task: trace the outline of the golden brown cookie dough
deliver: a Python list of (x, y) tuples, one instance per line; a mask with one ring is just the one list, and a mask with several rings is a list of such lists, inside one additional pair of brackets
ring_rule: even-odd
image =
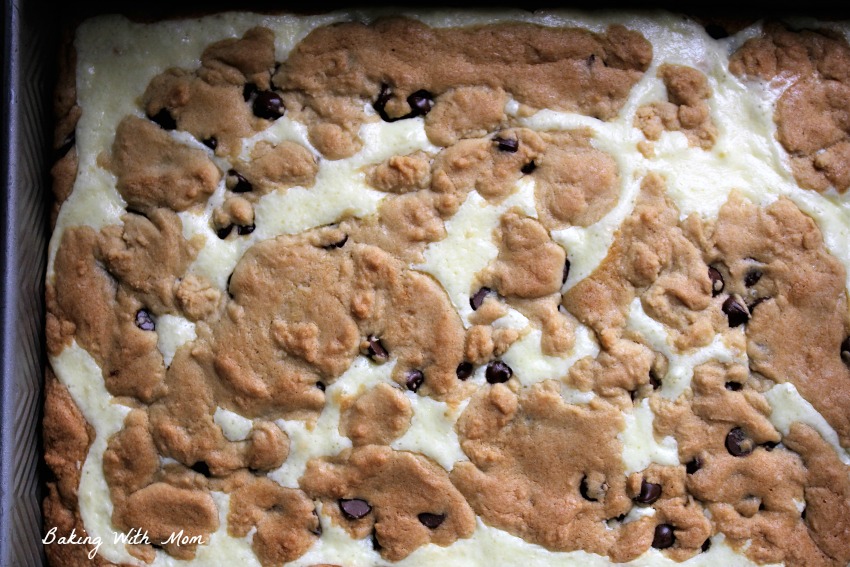
[(774, 117), (777, 127), (777, 138), (789, 155), (794, 176), (802, 187), (822, 192), (832, 186), (842, 194), (850, 185), (850, 84), (850, 46), (840, 33), (823, 29), (793, 31), (776, 22), (765, 24), (762, 36), (748, 40), (730, 59), (729, 68), (735, 75), (769, 81), (781, 80), (789, 83), (777, 102)]
[(399, 389), (382, 383), (357, 398), (350, 407), (344, 410), (340, 422), (340, 433), (349, 437), (355, 446), (375, 444), (387, 445), (405, 433), (410, 425), (413, 414), (410, 402)]
[[(422, 545), (429, 543), (446, 546), (461, 538), (470, 537), (475, 529), (474, 515), (466, 501), (452, 484), (443, 468), (421, 455), (377, 445), (367, 445), (346, 451), (334, 458), (314, 459), (308, 462), (306, 471), (300, 480), (301, 488), (311, 497), (323, 501), (323, 511), (355, 538), (362, 539), (372, 534), (382, 557), (389, 561), (401, 560)], [(367, 505), (349, 509), (345, 500), (361, 500)], [(347, 509), (356, 514), (346, 514)]]

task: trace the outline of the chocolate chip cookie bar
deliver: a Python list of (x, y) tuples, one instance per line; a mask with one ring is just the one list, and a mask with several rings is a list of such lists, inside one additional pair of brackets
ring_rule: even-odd
[(46, 553), (52, 565), (243, 565), (247, 566), (732, 565), (845, 566), (850, 564), (850, 246), (850, 25), (760, 21), (730, 30), (673, 14), (488, 12), (344, 13), (304, 16), (233, 13), (145, 24), (110, 15), (83, 22), (66, 52), (57, 99), (54, 231), (48, 258), (46, 331), (49, 357), (43, 434), (50, 476), (44, 505)]

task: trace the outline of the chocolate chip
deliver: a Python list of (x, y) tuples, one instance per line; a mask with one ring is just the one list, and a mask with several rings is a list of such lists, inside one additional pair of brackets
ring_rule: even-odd
[(536, 163), (532, 160), (526, 164), (521, 167), (521, 172), (524, 174), (529, 174), (533, 172), (536, 168)]
[(446, 514), (420, 513), (417, 517), (422, 524), (430, 529), (436, 529), (442, 524), (446, 517)]
[(243, 97), (246, 102), (253, 96), (257, 94), (259, 88), (253, 83), (246, 83), (243, 88)]
[(144, 331), (155, 331), (155, 324), (154, 320), (149, 312), (144, 309), (140, 309), (136, 314), (135, 319), (135, 323), (138, 328)]
[(519, 141), (515, 139), (504, 138), (498, 137), (494, 137), (493, 140), (497, 145), (497, 148), (501, 151), (511, 153), (515, 153), (518, 151)]
[(389, 357), (388, 352), (379, 339), (373, 336), (367, 337), (368, 345), (364, 353), (367, 356), (376, 362), (381, 363), (387, 361)]
[(206, 146), (213, 150), (217, 149), (217, 144), (218, 144), (217, 140), (215, 137), (212, 137), (202, 140), (202, 143)]
[(850, 366), (850, 337), (846, 337), (840, 346), (840, 356), (844, 363)]
[(418, 390), (424, 382), (424, 375), (421, 370), (415, 369), (407, 372), (405, 382), (406, 386), (410, 391), (417, 392)]
[(745, 323), (749, 320), (749, 313), (746, 306), (735, 295), (731, 295), (726, 299), (722, 305), (722, 310), (727, 316), (729, 326), (733, 328), (741, 325)]
[(283, 115), (285, 109), (281, 97), (276, 93), (272, 91), (262, 91), (257, 93), (252, 105), (252, 109), (255, 116), (273, 121)]
[(387, 84), (382, 84), (376, 100), (373, 104), (374, 109), (385, 122), (393, 122), (399, 119), (397, 118), (391, 118), (386, 113), (385, 107), (392, 95), (392, 91)]
[(194, 471), (206, 477), (210, 477), (211, 473), (208, 464), (204, 461), (198, 461), (189, 468)]
[(247, 235), (252, 233), (256, 227), (254, 223), (250, 225), (241, 225), (237, 226), (237, 235)]
[(711, 545), (711, 540), (710, 538), (705, 540), (701, 546), (701, 550), (702, 552), (706, 552), (710, 549)]
[(566, 259), (565, 262), (563, 269), (562, 278), (562, 284), (564, 284), (567, 280), (569, 275), (571, 264), (569, 259)]
[(727, 390), (734, 391), (739, 391), (743, 388), (743, 384), (739, 382), (731, 381), (729, 381), (725, 383), (725, 387)]
[(660, 524), (656, 526), (652, 543), (652, 547), (659, 549), (665, 549), (671, 547), (675, 542), (675, 537), (672, 524)]
[(371, 512), (372, 508), (368, 502), (364, 500), (355, 498), (356, 499), (340, 499), (338, 502), (342, 514), (349, 520), (356, 520), (364, 517)]
[(315, 385), (319, 390), (324, 392), (326, 390), (326, 386), (323, 382), (319, 381), (317, 381)]
[(218, 229), (216, 231), (217, 236), (221, 239), (225, 239), (230, 233), (234, 227), (233, 223), (226, 226)]
[(456, 370), (457, 377), (461, 380), (466, 380), (472, 375), (474, 368), (472, 363), (464, 361), (459, 364)]
[(500, 360), (496, 360), (489, 363), (487, 366), (485, 374), (486, 381), (491, 384), (507, 382), (512, 376), (512, 369), (507, 364)]
[(708, 274), (711, 282), (712, 290), (712, 296), (714, 297), (718, 295), (724, 290), (725, 284), (721, 273), (715, 268), (710, 266), (708, 269)]
[(411, 108), (411, 114), (415, 113), (419, 115), (426, 115), (432, 109), (434, 104), (433, 95), (428, 91), (423, 89), (415, 92), (408, 96), (407, 101)]
[(760, 270), (753, 270), (748, 272), (745, 276), (744, 281), (745, 287), (751, 287), (757, 284), (761, 278), (763, 274)]
[(172, 115), (166, 108), (162, 108), (156, 115), (152, 116), (148, 116), (148, 118), (156, 123), (165, 130), (174, 130), (177, 126), (176, 122)]
[(711, 23), (706, 25), (705, 26), (705, 30), (708, 35), (714, 39), (722, 39), (728, 37), (729, 35), (728, 31), (722, 26), (718, 24)]
[(635, 502), (648, 505), (654, 503), (661, 496), (662, 490), (661, 484), (649, 483), (644, 479), (641, 484), (640, 493), (634, 498)]
[(246, 193), (254, 190), (254, 186), (249, 183), (239, 172), (234, 169), (227, 171), (227, 175), (236, 179), (235, 181), (228, 180), (227, 187), (229, 189), (235, 193)]
[(737, 457), (742, 457), (750, 454), (753, 450), (753, 443), (741, 427), (734, 427), (727, 435), (725, 441), (725, 447), (730, 454)]
[(473, 310), (477, 310), (482, 304), (487, 295), (493, 290), (487, 287), (481, 287), (470, 299), (470, 305)]
[(583, 475), (579, 488), (580, 494), (584, 499), (595, 503), (599, 499), (590, 497), (588, 493), (587, 481), (587, 477)]
[(657, 375), (654, 369), (649, 369), (649, 381), (654, 391), (658, 389), (662, 386), (662, 381)]
[(349, 237), (346, 233), (342, 239), (334, 243), (322, 247), (325, 249), (329, 250), (341, 248), (345, 245)]
[(686, 464), (686, 470), (687, 474), (693, 474), (702, 468), (703, 464), (702, 459), (697, 456), (692, 459), (691, 461)]

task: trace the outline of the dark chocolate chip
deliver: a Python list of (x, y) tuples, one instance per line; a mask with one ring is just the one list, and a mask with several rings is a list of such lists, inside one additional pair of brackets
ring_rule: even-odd
[(649, 369), (649, 381), (654, 391), (658, 389), (662, 386), (662, 382), (653, 369)]
[(349, 237), (346, 233), (342, 239), (334, 243), (327, 245), (323, 247), (324, 249), (329, 250), (340, 248), (342, 248), (346, 243)]
[(702, 468), (703, 464), (702, 459), (697, 456), (686, 464), (686, 470), (687, 474), (693, 474)]
[(252, 105), (252, 109), (255, 116), (273, 121), (283, 115), (285, 109), (281, 97), (276, 93), (272, 91), (262, 91), (257, 93)]
[(640, 493), (634, 498), (635, 502), (648, 505), (654, 503), (661, 496), (662, 490), (661, 484), (649, 483), (644, 479), (641, 484)]
[(743, 384), (739, 382), (732, 381), (728, 381), (725, 383), (725, 387), (727, 390), (734, 391), (739, 391), (743, 388)]
[(566, 259), (565, 262), (563, 269), (562, 278), (562, 284), (564, 284), (567, 280), (569, 275), (571, 264), (569, 259)]
[(419, 513), (417, 517), (422, 524), (430, 529), (436, 529), (442, 524), (446, 517), (446, 514), (423, 513)]
[(231, 232), (234, 227), (233, 223), (226, 226), (218, 229), (216, 231), (217, 236), (221, 239), (225, 239)]
[(253, 96), (257, 94), (258, 90), (257, 86), (253, 83), (246, 83), (243, 88), (243, 97), (246, 102)]
[(342, 514), (349, 520), (355, 520), (363, 518), (371, 512), (372, 508), (368, 502), (364, 500), (355, 498), (356, 499), (340, 499), (338, 502)]
[(234, 169), (230, 169), (227, 174), (235, 178), (235, 182), (230, 189), (235, 193), (240, 193), (249, 192), (253, 190), (252, 184), (244, 177)]
[(138, 328), (144, 331), (155, 331), (155, 323), (153, 318), (149, 312), (144, 309), (140, 309), (136, 314), (135, 319), (135, 323)]
[(840, 346), (840, 356), (844, 363), (850, 366), (850, 337), (846, 337), (842, 342)]
[(459, 364), (456, 370), (457, 377), (461, 380), (466, 380), (472, 375), (474, 368), (472, 363), (464, 361)]
[(425, 377), (422, 371), (417, 369), (412, 369), (414, 370), (409, 370), (406, 374), (405, 382), (406, 386), (410, 391), (417, 392), (418, 390), (424, 382)]
[(237, 225), (237, 234), (241, 236), (242, 235), (247, 235), (252, 233), (256, 227), (254, 223), (250, 225)]
[(190, 468), (194, 471), (206, 477), (210, 477), (211, 473), (208, 464), (204, 461), (196, 461)]
[(215, 137), (212, 137), (202, 140), (202, 143), (206, 146), (213, 150), (217, 149), (217, 144), (218, 144), (217, 140)]
[(746, 287), (751, 287), (757, 284), (761, 278), (763, 274), (760, 270), (751, 270), (745, 275), (744, 282)]
[(742, 457), (750, 454), (753, 450), (753, 443), (741, 427), (734, 427), (727, 435), (725, 441), (725, 446), (730, 454), (737, 457)]
[(656, 526), (652, 543), (652, 547), (659, 549), (665, 549), (674, 545), (675, 541), (675, 537), (672, 524), (660, 524)]
[(714, 23), (710, 23), (705, 26), (705, 30), (708, 35), (714, 39), (722, 39), (728, 37), (729, 35), (728, 31), (722, 26)]
[(710, 266), (708, 269), (708, 274), (711, 282), (712, 290), (712, 296), (714, 297), (718, 295), (724, 290), (725, 284), (721, 273), (715, 268)]
[(323, 382), (319, 381), (317, 381), (315, 385), (319, 390), (324, 392), (326, 390), (326, 386)]
[(176, 122), (172, 115), (166, 108), (162, 108), (156, 115), (152, 116), (148, 116), (148, 118), (156, 123), (165, 130), (174, 130), (177, 126)]
[(705, 540), (701, 546), (701, 550), (702, 552), (706, 552), (710, 549), (711, 545), (711, 539), (709, 538)]
[(434, 104), (433, 95), (428, 91), (423, 89), (415, 92), (408, 96), (407, 101), (411, 109), (411, 114), (415, 113), (419, 115), (426, 115), (432, 109)]
[(373, 336), (367, 337), (368, 345), (364, 354), (376, 362), (385, 362), (389, 357), (388, 352), (379, 339)]
[(489, 362), (486, 369), (485, 376), (488, 383), (493, 384), (506, 382), (511, 378), (513, 373), (511, 368), (507, 364), (500, 360)]
[(778, 442), (771, 442), (769, 441), (762, 444), (762, 445), (766, 451), (770, 452), (778, 446)]
[(731, 295), (726, 299), (722, 305), (722, 310), (727, 316), (729, 326), (733, 328), (741, 325), (745, 323), (749, 320), (749, 313), (745, 304), (738, 299), (736, 295)]
[(384, 122), (393, 122), (399, 118), (390, 118), (386, 113), (385, 107), (392, 95), (392, 91), (387, 84), (382, 84), (381, 88), (376, 100), (373, 104), (373, 107)]
[(498, 150), (510, 153), (514, 153), (518, 151), (519, 141), (515, 139), (506, 138), (498, 137), (494, 137), (493, 140), (497, 145)]
[(533, 172), (536, 168), (536, 163), (532, 160), (526, 164), (521, 167), (521, 172), (524, 174), (529, 174)]
[(587, 481), (587, 477), (583, 475), (579, 488), (580, 494), (584, 499), (589, 501), (594, 502), (598, 501), (598, 499), (590, 497), (588, 493)]
[(477, 310), (482, 304), (487, 295), (493, 290), (487, 287), (481, 287), (470, 299), (470, 305), (473, 310)]

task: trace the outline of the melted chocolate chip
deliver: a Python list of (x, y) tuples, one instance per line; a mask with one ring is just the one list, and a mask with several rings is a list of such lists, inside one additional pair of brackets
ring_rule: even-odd
[(237, 226), (237, 235), (247, 235), (252, 233), (256, 227), (254, 223), (250, 225), (241, 225)]
[(744, 279), (744, 283), (746, 287), (751, 287), (757, 284), (761, 278), (763, 274), (760, 270), (751, 270), (746, 274)]
[(166, 108), (162, 108), (156, 115), (152, 116), (148, 116), (148, 118), (156, 123), (165, 130), (172, 130), (176, 129), (177, 125), (175, 120), (171, 114)]
[(708, 269), (708, 273), (712, 288), (712, 296), (715, 297), (721, 293), (725, 287), (725, 283), (723, 279), (722, 274), (715, 268), (710, 266)]
[(634, 499), (636, 503), (648, 505), (654, 503), (661, 495), (662, 491), (662, 487), (660, 484), (650, 483), (643, 479), (641, 485), (640, 492)]
[(850, 337), (846, 337), (840, 346), (840, 356), (844, 363), (850, 366)]
[(473, 310), (477, 310), (482, 304), (487, 295), (493, 290), (487, 287), (481, 287), (470, 299), (470, 305)]
[(215, 137), (212, 137), (202, 140), (202, 143), (206, 146), (213, 150), (217, 149), (217, 144), (218, 144), (217, 140)]
[(193, 464), (190, 468), (194, 471), (206, 477), (210, 477), (211, 473), (208, 464), (204, 461), (198, 461)]
[(498, 137), (493, 138), (494, 143), (496, 143), (498, 150), (510, 153), (514, 153), (518, 151), (519, 141), (515, 139), (504, 138)]
[(231, 224), (224, 227), (217, 229), (216, 232), (217, 236), (221, 239), (225, 239), (231, 232), (235, 225)]
[(598, 499), (590, 497), (588, 493), (587, 481), (587, 477), (583, 476), (579, 486), (579, 490), (580, 494), (584, 499), (589, 501), (594, 502), (598, 501)]
[(155, 323), (150, 313), (144, 309), (140, 309), (136, 314), (135, 319), (135, 323), (138, 328), (144, 331), (155, 331)]
[(258, 91), (257, 86), (253, 83), (246, 83), (243, 88), (243, 97), (246, 102), (250, 100), (251, 97), (256, 95)]
[(665, 549), (674, 545), (675, 541), (675, 537), (672, 524), (660, 524), (656, 526), (652, 543), (652, 547), (659, 549)]
[(379, 339), (373, 336), (367, 337), (368, 345), (364, 353), (367, 356), (376, 362), (382, 363), (388, 360), (389, 356), (388, 352)]
[(257, 93), (252, 105), (252, 110), (255, 116), (270, 120), (274, 120), (282, 116), (285, 109), (281, 97), (276, 93), (272, 91), (262, 91)]
[(749, 320), (749, 313), (746, 306), (736, 296), (732, 295), (725, 300), (722, 306), (723, 312), (727, 315), (729, 326), (733, 328), (741, 325), (745, 323)]
[(701, 546), (701, 550), (702, 552), (706, 552), (710, 549), (711, 545), (711, 540), (710, 538), (705, 540)]
[(319, 390), (324, 392), (326, 390), (326, 386), (323, 382), (319, 381), (315, 384)]
[(753, 443), (741, 427), (734, 427), (727, 435), (725, 441), (725, 447), (730, 454), (736, 457), (742, 457), (750, 454), (753, 450)]
[(422, 524), (430, 529), (436, 529), (442, 524), (446, 517), (446, 514), (423, 513), (419, 513), (417, 517)]
[(228, 172), (228, 176), (234, 177), (236, 182), (228, 183), (228, 188), (235, 193), (241, 193), (253, 191), (253, 185), (244, 177), (234, 169), (230, 169)]
[(511, 368), (507, 364), (500, 360), (496, 360), (489, 363), (487, 366), (485, 374), (486, 381), (491, 384), (508, 382), (507, 381), (511, 378), (513, 373)]
[(474, 368), (472, 363), (464, 361), (459, 364), (456, 370), (457, 377), (461, 380), (466, 380), (472, 375)]
[(562, 278), (562, 284), (564, 284), (567, 280), (569, 275), (571, 264), (569, 259), (566, 259), (565, 262), (563, 269)]
[(415, 369), (407, 372), (405, 382), (406, 386), (410, 391), (417, 392), (418, 390), (424, 382), (424, 375), (421, 370)]
[(411, 109), (411, 114), (420, 115), (426, 115), (432, 109), (434, 104), (433, 95), (428, 91), (423, 89), (415, 92), (408, 96), (407, 101)]
[(728, 31), (722, 26), (714, 23), (709, 24), (705, 25), (705, 31), (711, 38), (716, 39), (722, 39), (728, 37), (729, 35)]
[(739, 382), (731, 381), (729, 381), (725, 383), (725, 387), (727, 390), (734, 391), (739, 391), (743, 388), (743, 384)]
[(703, 464), (702, 459), (697, 456), (686, 464), (686, 470), (687, 474), (695, 474), (698, 470), (702, 468)]
[(529, 174), (533, 172), (536, 168), (536, 164), (533, 160), (522, 166), (520, 171), (524, 174)]
[(349, 520), (356, 520), (364, 517), (371, 512), (372, 508), (366, 500), (356, 499), (340, 499), (338, 502), (342, 514)]
[(324, 249), (329, 250), (341, 248), (347, 243), (349, 237), (346, 233), (342, 239), (337, 242), (324, 246), (323, 247)]

